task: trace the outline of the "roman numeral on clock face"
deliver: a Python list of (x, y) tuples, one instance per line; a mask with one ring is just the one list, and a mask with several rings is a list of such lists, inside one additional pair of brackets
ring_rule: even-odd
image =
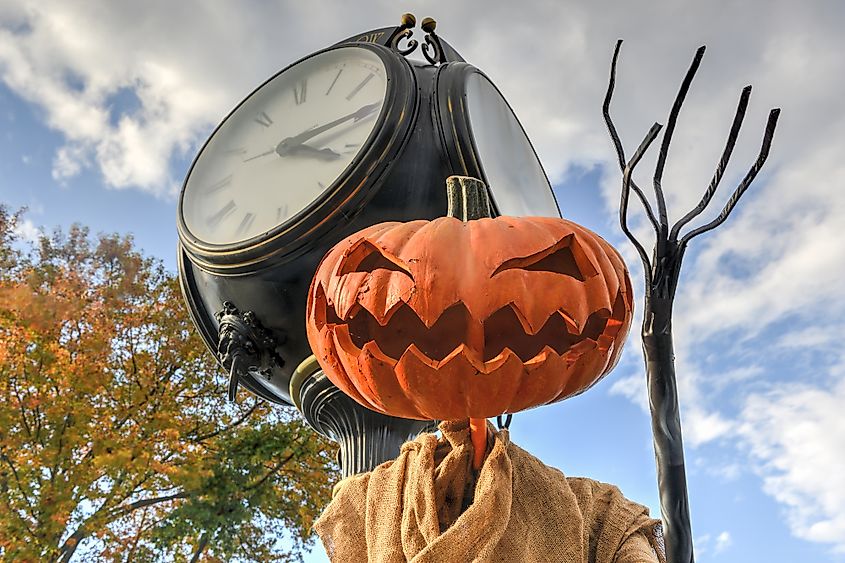
[(337, 81), (344, 69), (340, 68), (334, 78), (331, 84), (325, 94), (327, 96), (328, 96), (334, 87)]
[(222, 179), (210, 185), (207, 189), (207, 193), (212, 193), (221, 190), (231, 184), (232, 178), (231, 174)]
[(243, 218), (237, 230), (238, 234), (243, 234), (249, 230), (255, 218), (255, 214), (248, 212)]
[(294, 85), (294, 96), (296, 105), (300, 105), (306, 101), (307, 89), (307, 81), (305, 79)]
[(277, 208), (276, 220), (278, 224), (279, 223), (281, 222), (283, 218), (287, 217), (288, 213), (288, 206), (286, 203), (284, 206), (280, 207)]
[(274, 123), (267, 113), (262, 110), (254, 120), (256, 122), (265, 127), (270, 127)]
[(362, 80), (346, 97), (349, 102), (360, 90), (364, 88), (369, 81), (374, 77), (374, 73), (370, 73), (367, 77)]
[(213, 227), (220, 223), (223, 219), (232, 213), (237, 207), (234, 201), (230, 200), (226, 205), (206, 220), (208, 224)]

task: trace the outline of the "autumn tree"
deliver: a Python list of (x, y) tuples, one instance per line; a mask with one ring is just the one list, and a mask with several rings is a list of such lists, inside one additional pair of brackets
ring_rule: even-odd
[(330, 496), (330, 483), (336, 476), (330, 448), (289, 411), (243, 395), (238, 405), (225, 401), (225, 378), (193, 329), (181, 299), (177, 279), (160, 264), (136, 251), (130, 237), (101, 236), (95, 241), (81, 226), (42, 239), (38, 245), (29, 246), (14, 234), (20, 217), (0, 207), (0, 556), (15, 561), (69, 561), (82, 555), (115, 561), (198, 560), (300, 561), (302, 549), (311, 544), (310, 526)]

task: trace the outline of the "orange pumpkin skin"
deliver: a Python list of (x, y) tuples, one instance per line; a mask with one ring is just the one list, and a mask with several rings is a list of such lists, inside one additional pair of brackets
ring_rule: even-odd
[(309, 292), (306, 323), (309, 342), (324, 372), (339, 388), (366, 407), (395, 416), (420, 419), (486, 418), (558, 401), (587, 390), (615, 365), (630, 326), (633, 306), (630, 278), (620, 255), (605, 240), (585, 228), (564, 219), (537, 217), (504, 217), (467, 221), (445, 216), (431, 221), (381, 223), (353, 234), (330, 249), (319, 266)]

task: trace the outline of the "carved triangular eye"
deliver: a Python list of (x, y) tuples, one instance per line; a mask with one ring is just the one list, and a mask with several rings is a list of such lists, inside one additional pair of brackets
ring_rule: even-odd
[(583, 251), (573, 235), (569, 235), (551, 247), (529, 256), (516, 258), (508, 260), (496, 269), (493, 276), (507, 270), (518, 269), (530, 271), (544, 271), (568, 276), (582, 282), (598, 273)]
[(406, 269), (397, 263), (398, 259), (386, 256), (381, 249), (368, 241), (363, 240), (348, 252), (338, 275), (343, 275), (354, 272), (362, 272), (371, 273), (377, 270), (386, 270), (399, 272), (404, 274), (413, 279), (411, 273)]

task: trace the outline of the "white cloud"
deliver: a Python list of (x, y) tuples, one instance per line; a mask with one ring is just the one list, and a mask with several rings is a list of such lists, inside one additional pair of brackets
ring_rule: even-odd
[(643, 375), (638, 373), (621, 377), (617, 377), (609, 389), (609, 393), (624, 396), (639, 406), (644, 412), (648, 412), (649, 408), (648, 401), (648, 396)]
[(757, 469), (763, 478), (766, 492), (787, 507), (789, 524), (793, 533), (807, 540), (833, 544), (840, 551), (845, 551), (845, 470), (845, 419), (841, 416), (842, 406), (845, 402), (845, 378), (841, 378), (830, 390), (799, 384), (788, 384), (764, 394), (756, 394), (749, 397), (742, 413), (739, 432), (757, 465)]
[(689, 444), (694, 447), (711, 441), (725, 435), (732, 430), (733, 425), (730, 421), (725, 419), (723, 415), (715, 411), (705, 411), (693, 403), (684, 413), (683, 418), (684, 437), (688, 439)]
[(732, 539), (730, 533), (727, 531), (723, 531), (717, 536), (715, 541), (714, 552), (717, 554), (722, 552), (732, 545)]
[(15, 224), (14, 233), (22, 239), (31, 242), (37, 242), (43, 234), (42, 230), (38, 227), (29, 219), (22, 219)]
[(84, 165), (88, 165), (88, 160), (84, 148), (77, 145), (66, 145), (58, 149), (53, 162), (52, 173), (52, 177), (60, 183), (80, 173)]
[[(238, 73), (229, 56), (219, 54), (227, 48), (216, 41), (202, 54), (190, 31), (193, 24), (211, 33), (216, 14), (186, 13), (169, 20), (170, 10), (111, 9), (106, 5), (48, 2), (32, 5), (24, 14), (0, 14), (0, 77), (13, 91), (41, 108), (47, 124), (64, 135), (65, 143), (54, 156), (53, 177), (61, 182), (94, 165), (108, 185), (116, 188), (137, 187), (160, 196), (171, 194), (178, 181), (169, 170), (171, 156), (186, 156), (222, 112), (248, 71)], [(119, 115), (112, 115), (113, 97), (122, 92), (137, 99), (137, 106)], [(228, 61), (226, 71), (232, 82), (215, 77), (215, 66)], [(236, 30), (238, 17), (231, 17), (231, 25)]]
[(708, 560), (711, 558), (702, 556), (709, 556), (711, 550), (714, 555), (718, 555), (732, 545), (732, 538), (729, 531), (723, 531), (714, 536), (709, 533), (702, 534), (694, 538), (694, 544), (696, 551), (696, 555), (699, 560)]

